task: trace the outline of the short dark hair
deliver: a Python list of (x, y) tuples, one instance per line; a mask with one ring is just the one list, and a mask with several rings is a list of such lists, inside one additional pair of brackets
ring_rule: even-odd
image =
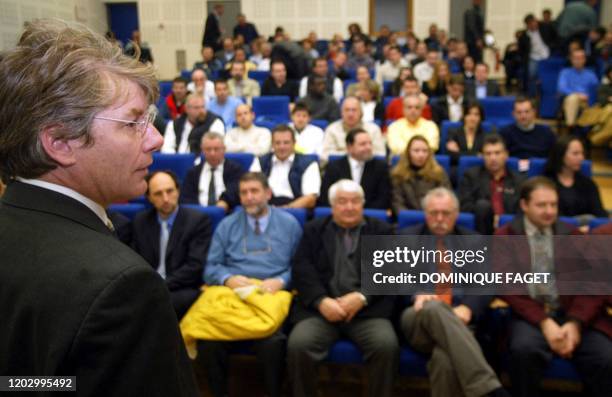
[(150, 180), (155, 176), (162, 173), (169, 175), (172, 179), (175, 185), (176, 189), (180, 191), (180, 185), (179, 180), (177, 174), (172, 171), (172, 170), (167, 169), (165, 170), (157, 170), (150, 173), (145, 176), (145, 180), (147, 184), (146, 193), (145, 191), (145, 196), (149, 196), (149, 188)]
[(526, 201), (524, 202), (529, 202), (532, 192), (540, 188), (544, 188), (552, 190), (557, 192), (557, 188), (554, 182), (548, 178), (543, 176), (536, 176), (529, 179), (522, 184), (519, 195), (520, 199)]
[(182, 77), (183, 76), (177, 76), (179, 77), (175, 77), (172, 82), (173, 84), (176, 83), (182, 83), (186, 85), (188, 85), (188, 80)]
[(314, 59), (312, 64), (314, 68), (316, 66), (317, 62), (321, 62), (322, 61), (326, 63), (326, 65), (328, 61), (327, 60), (325, 57), (318, 57)]
[(407, 81), (415, 82), (418, 83), (418, 79), (417, 81), (416, 77), (412, 76), (407, 76), (409, 77), (406, 77), (402, 83), (403, 84)]
[(390, 45), (388, 49), (389, 51), (394, 50), (398, 50), (396, 51), (401, 52), (401, 50), (399, 46), (397, 45)]
[(280, 59), (275, 59), (271, 61), (270, 68), (270, 72), (275, 64), (282, 64), (285, 68), (286, 70), (286, 66), (284, 61)]
[(524, 23), (526, 24), (536, 19), (534, 15), (535, 14), (529, 13), (531, 14), (527, 14), (524, 18)]
[(227, 80), (223, 78), (220, 78), (214, 81), (214, 83), (215, 87), (218, 84), (223, 84), (227, 85), (228, 84)]
[(483, 148), (487, 145), (493, 145), (500, 144), (506, 149), (505, 141), (504, 140), (502, 136), (496, 133), (489, 133), (484, 136), (483, 144)]
[(274, 134), (287, 132), (291, 133), (292, 138), (295, 143), (295, 137), (292, 129), (286, 124), (278, 124), (272, 129), (271, 133), (272, 139), (274, 136)]
[(536, 109), (535, 103), (534, 103), (533, 99), (523, 95), (518, 95), (515, 100), (513, 107), (520, 103), (529, 102), (534, 110)]
[(363, 133), (368, 133), (364, 128), (360, 127), (357, 127), (350, 130), (349, 131), (346, 136), (345, 141), (347, 146), (350, 146), (354, 144), (357, 135)]
[(240, 177), (239, 182), (240, 183), (251, 181), (256, 181), (260, 183), (264, 188), (265, 189), (269, 189), (269, 185), (268, 180), (265, 174), (261, 172), (246, 172)]
[(292, 115), (299, 111), (304, 111), (308, 113), (310, 116), (310, 110), (308, 106), (305, 102), (301, 101), (298, 101), (293, 108), (291, 113)]
[(452, 75), (449, 80), (448, 85), (460, 85), (465, 86), (464, 79), (462, 75)]

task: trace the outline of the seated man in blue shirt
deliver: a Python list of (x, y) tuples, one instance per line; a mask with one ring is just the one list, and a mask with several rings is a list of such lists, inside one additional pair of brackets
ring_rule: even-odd
[(242, 100), (236, 97), (230, 95), (229, 86), (227, 81), (222, 79), (215, 80), (215, 92), (216, 98), (210, 101), (207, 105), (208, 110), (221, 117), (222, 118), (227, 130), (231, 129), (234, 123), (236, 108), (242, 104), (243, 104)]
[[(243, 175), (240, 180), (239, 187), (240, 200), (243, 210), (237, 211), (223, 220), (219, 225), (214, 234), (204, 272), (204, 279), (207, 285), (224, 285), (232, 289), (252, 285), (252, 279), (262, 279), (261, 290), (266, 293), (273, 293), (289, 287), (291, 273), (290, 260), (301, 237), (302, 231), (296, 219), (285, 211), (268, 205), (272, 193), (264, 174), (251, 172)], [(285, 336), (280, 330), (271, 336), (263, 339), (254, 340), (252, 346), (256, 353), (258, 367), (262, 369), (266, 395), (273, 397), (280, 396), (280, 392), (284, 365)], [(227, 396), (227, 378), (228, 354), (233, 342), (215, 341), (207, 341), (198, 342), (199, 355), (202, 359), (207, 370), (209, 386), (215, 397)]]
[(563, 97), (563, 107), (566, 125), (571, 128), (576, 124), (576, 120), (580, 109), (588, 105), (590, 92), (595, 91), (595, 87), (599, 84), (598, 80), (594, 72), (588, 69), (585, 69), (586, 59), (585, 51), (581, 49), (577, 49), (572, 52), (570, 58), (572, 68), (564, 68), (561, 72), (558, 79), (557, 91)]

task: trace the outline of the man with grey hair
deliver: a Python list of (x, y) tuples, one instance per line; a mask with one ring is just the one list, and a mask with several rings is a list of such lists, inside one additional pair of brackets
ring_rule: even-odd
[(364, 235), (393, 235), (393, 228), (383, 221), (363, 215), (364, 191), (358, 183), (349, 179), (342, 179), (331, 186), (328, 196), (333, 210), (330, 216), (314, 219), (305, 226), (303, 237), (293, 258), (292, 267), (293, 287), (299, 292), (290, 318), (294, 326), (288, 341), (288, 369), (294, 397), (317, 395), (317, 364), (325, 358), (332, 344), (342, 336), (357, 344), (364, 355), (368, 368), (369, 377), (368, 396), (390, 396), (399, 359), (398, 341), (389, 318), (392, 313), (394, 299), (390, 296), (367, 296), (361, 293), (360, 237)]
[(156, 113), (151, 107), (158, 97), (158, 85), (153, 67), (121, 53), (121, 49), (84, 27), (55, 20), (38, 20), (27, 24), (15, 48), (0, 56), (0, 176), (10, 183), (0, 205), (0, 248), (3, 257), (0, 269), (0, 310), (3, 314), (0, 330), (0, 372), (4, 375), (73, 376), (77, 378), (79, 395), (96, 396), (158, 395), (171, 396), (197, 396), (198, 392), (185, 351), (168, 291), (162, 279), (146, 261), (117, 239), (104, 209), (113, 202), (126, 201), (145, 193), (147, 168), (152, 162), (152, 153), (162, 146), (162, 137), (152, 124)]
[[(491, 298), (487, 296), (466, 295), (462, 296), (448, 284), (441, 283), (435, 286), (435, 291), (415, 295), (412, 306), (404, 310), (401, 319), (401, 327), (408, 342), (415, 350), (431, 355), (428, 365), (432, 397), (439, 397), (460, 394), (470, 396), (509, 396), (482, 354), (480, 347), (468, 325), (482, 314)], [(459, 202), (453, 191), (444, 187), (438, 187), (428, 192), (421, 201), (425, 216), (425, 223), (412, 226), (400, 230), (399, 234), (407, 235), (432, 236), (421, 241), (426, 248), (441, 251), (456, 248), (457, 241), (446, 236), (469, 236), (477, 233), (456, 224), (459, 213)], [(452, 265), (443, 258), (437, 265), (437, 273), (452, 273)]]

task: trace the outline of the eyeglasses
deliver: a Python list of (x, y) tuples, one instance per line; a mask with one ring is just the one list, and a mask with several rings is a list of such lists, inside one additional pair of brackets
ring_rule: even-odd
[(118, 122), (120, 123), (124, 123), (126, 127), (130, 128), (137, 132), (141, 137), (145, 135), (148, 125), (153, 123), (157, 115), (157, 109), (154, 105), (150, 105), (146, 112), (143, 119), (136, 121), (120, 119), (99, 116), (95, 116), (94, 119)]

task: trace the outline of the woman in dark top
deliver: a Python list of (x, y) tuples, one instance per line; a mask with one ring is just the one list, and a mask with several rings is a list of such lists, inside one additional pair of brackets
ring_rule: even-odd
[(446, 87), (449, 82), (451, 77), (450, 68), (448, 63), (444, 61), (439, 61), (434, 68), (434, 72), (430, 80), (422, 83), (422, 92), (429, 97), (438, 97), (445, 96), (447, 93)]
[(458, 164), (458, 158), (462, 155), (468, 155), (473, 156), (480, 155), (484, 139), (484, 132), (482, 128), (482, 122), (484, 119), (484, 114), (482, 106), (477, 101), (465, 102), (463, 109), (462, 127), (450, 130), (445, 148), (451, 157), (451, 164)]
[(559, 216), (574, 216), (579, 222), (581, 226), (586, 225), (593, 217), (608, 217), (608, 213), (603, 209), (598, 188), (591, 179), (580, 172), (581, 166), (584, 159), (584, 145), (578, 136), (566, 135), (559, 138), (551, 152), (545, 167), (545, 175), (555, 181), (559, 195)]

